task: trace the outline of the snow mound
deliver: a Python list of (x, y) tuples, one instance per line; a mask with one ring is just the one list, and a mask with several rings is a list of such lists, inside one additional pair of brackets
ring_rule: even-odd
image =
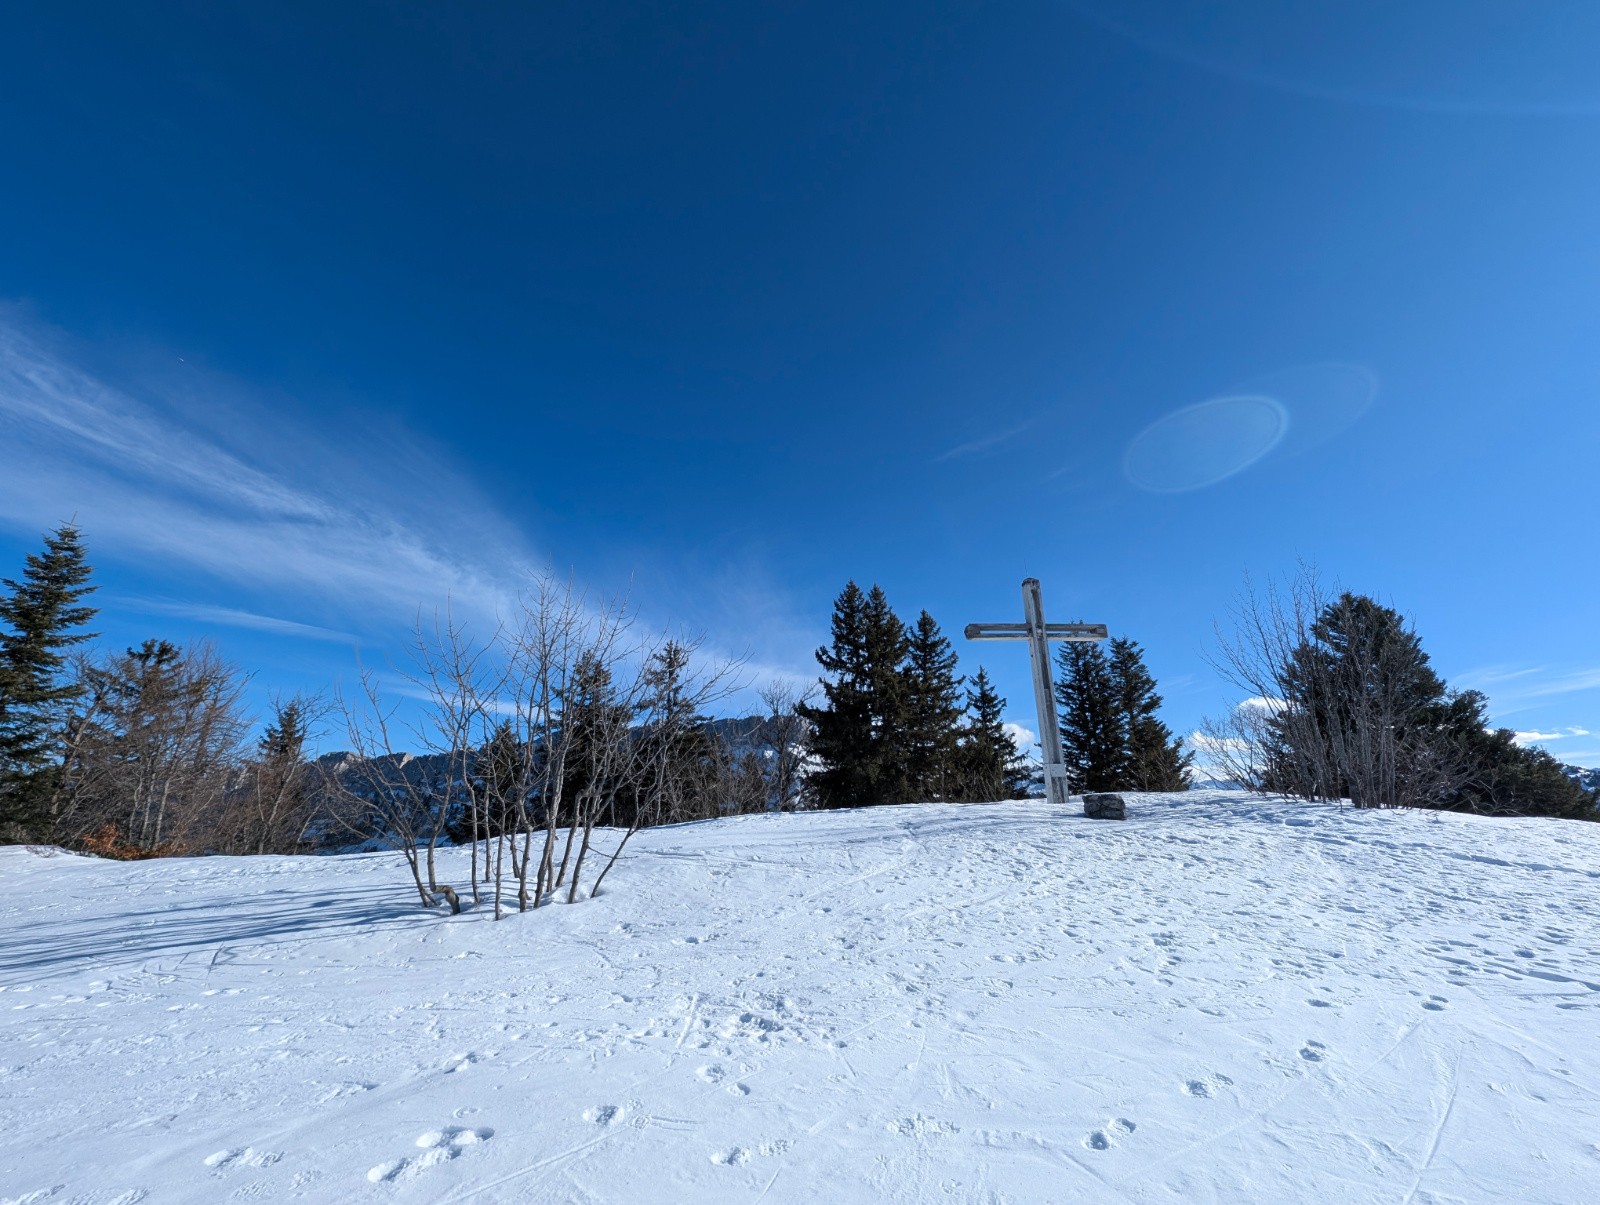
[[(1574, 1201), (1591, 1199), (1600, 1163), (1600, 825), (1361, 811), (1201, 791), (1130, 798), (1128, 821), (1098, 823), (1037, 802), (748, 817), (641, 833), (597, 898), (493, 922), (482, 912), (422, 913), (393, 855), (113, 863), (0, 849), (0, 1201), (615, 1201)], [(442, 855), (457, 886), (467, 879), (463, 850)]]

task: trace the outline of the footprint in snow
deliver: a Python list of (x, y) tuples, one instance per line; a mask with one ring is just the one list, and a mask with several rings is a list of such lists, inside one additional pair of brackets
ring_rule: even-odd
[(950, 1135), (959, 1132), (959, 1127), (950, 1122), (918, 1114), (914, 1116), (887, 1123), (886, 1129), (901, 1136), (914, 1137), (929, 1137)]
[(1306, 1044), (1299, 1052), (1301, 1058), (1309, 1062), (1322, 1062), (1326, 1055), (1326, 1047), (1321, 1043), (1314, 1040), (1308, 1040)]
[(1107, 1150), (1116, 1145), (1119, 1140), (1131, 1134), (1137, 1127), (1133, 1121), (1119, 1117), (1107, 1125), (1104, 1129), (1095, 1131), (1088, 1135), (1084, 1141), (1084, 1146), (1093, 1150)]
[(1231, 1086), (1233, 1081), (1225, 1075), (1218, 1073), (1203, 1079), (1190, 1080), (1184, 1086), (1183, 1091), (1190, 1096), (1203, 1099), (1211, 1097), (1219, 1087)]
[(277, 1162), (282, 1158), (282, 1152), (264, 1151), (257, 1151), (252, 1147), (216, 1151), (203, 1160), (205, 1166), (217, 1169), (230, 1169), (242, 1167), (264, 1167)]
[(748, 1163), (754, 1155), (769, 1157), (781, 1154), (790, 1148), (791, 1143), (783, 1138), (761, 1143), (754, 1152), (742, 1147), (734, 1147), (727, 1150), (712, 1153), (709, 1157), (711, 1163), (720, 1166), (738, 1166)]
[(486, 1141), (494, 1135), (494, 1130), (487, 1127), (473, 1129), (451, 1126), (427, 1132), (417, 1138), (415, 1144), (424, 1151), (421, 1155), (391, 1160), (373, 1167), (367, 1174), (368, 1180), (375, 1183), (392, 1182), (411, 1178), (432, 1167), (458, 1157), (466, 1148)]
[(584, 1111), (582, 1115), (583, 1119), (598, 1125), (608, 1126), (620, 1121), (624, 1113), (620, 1106), (608, 1104), (594, 1107)]
[(1448, 1003), (1448, 999), (1441, 996), (1430, 996), (1429, 1000), (1423, 1003), (1422, 1006), (1425, 1010), (1434, 1011), (1443, 1011), (1446, 1007)]

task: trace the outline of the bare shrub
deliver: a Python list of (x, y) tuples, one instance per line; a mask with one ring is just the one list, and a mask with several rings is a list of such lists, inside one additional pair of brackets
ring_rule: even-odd
[(1248, 697), (1228, 715), (1205, 725), (1212, 758), (1245, 787), (1310, 799), (1349, 799), (1359, 807), (1442, 806), (1455, 797), (1472, 773), (1468, 755), (1446, 725), (1449, 698), (1443, 682), (1432, 672), (1413, 627), (1400, 614), (1361, 595), (1325, 591), (1312, 569), (1305, 568), (1285, 586), (1270, 585), (1264, 594), (1250, 587), (1235, 611), (1235, 632), (1220, 636), (1215, 667)]
[(119, 656), (80, 659), (76, 666), (83, 687), (79, 707), (69, 719), (60, 785), (52, 802), (53, 839), (71, 845), (83, 843), (89, 835), (142, 851), (203, 848), (208, 825), (229, 791), (249, 724), (241, 706), (244, 677), (207, 642), (184, 648), (154, 639)]

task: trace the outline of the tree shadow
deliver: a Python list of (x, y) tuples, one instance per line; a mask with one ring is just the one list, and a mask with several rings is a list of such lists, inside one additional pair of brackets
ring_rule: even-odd
[(319, 940), (409, 926), (438, 918), (412, 900), (407, 902), (392, 883), (326, 893), (283, 889), (251, 896), (226, 896), (104, 916), (79, 916), (31, 925), (24, 940), (0, 947), (0, 979), (30, 972), (59, 972), (125, 964), (213, 951), (211, 966), (232, 953), (231, 947), (289, 940)]

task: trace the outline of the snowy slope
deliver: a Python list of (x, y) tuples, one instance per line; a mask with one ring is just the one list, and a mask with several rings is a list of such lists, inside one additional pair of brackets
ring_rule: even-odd
[(601, 897), (502, 921), (425, 914), (407, 899), (404, 872), (389, 855), (118, 864), (0, 849), (0, 1201), (378, 1201), (1088, 1201), (1578, 1202), (1596, 1200), (1600, 1156), (1600, 825), (1410, 813), (1380, 814), (1199, 792), (1134, 798), (1128, 822), (1091, 822), (1035, 802), (749, 817), (642, 833)]

